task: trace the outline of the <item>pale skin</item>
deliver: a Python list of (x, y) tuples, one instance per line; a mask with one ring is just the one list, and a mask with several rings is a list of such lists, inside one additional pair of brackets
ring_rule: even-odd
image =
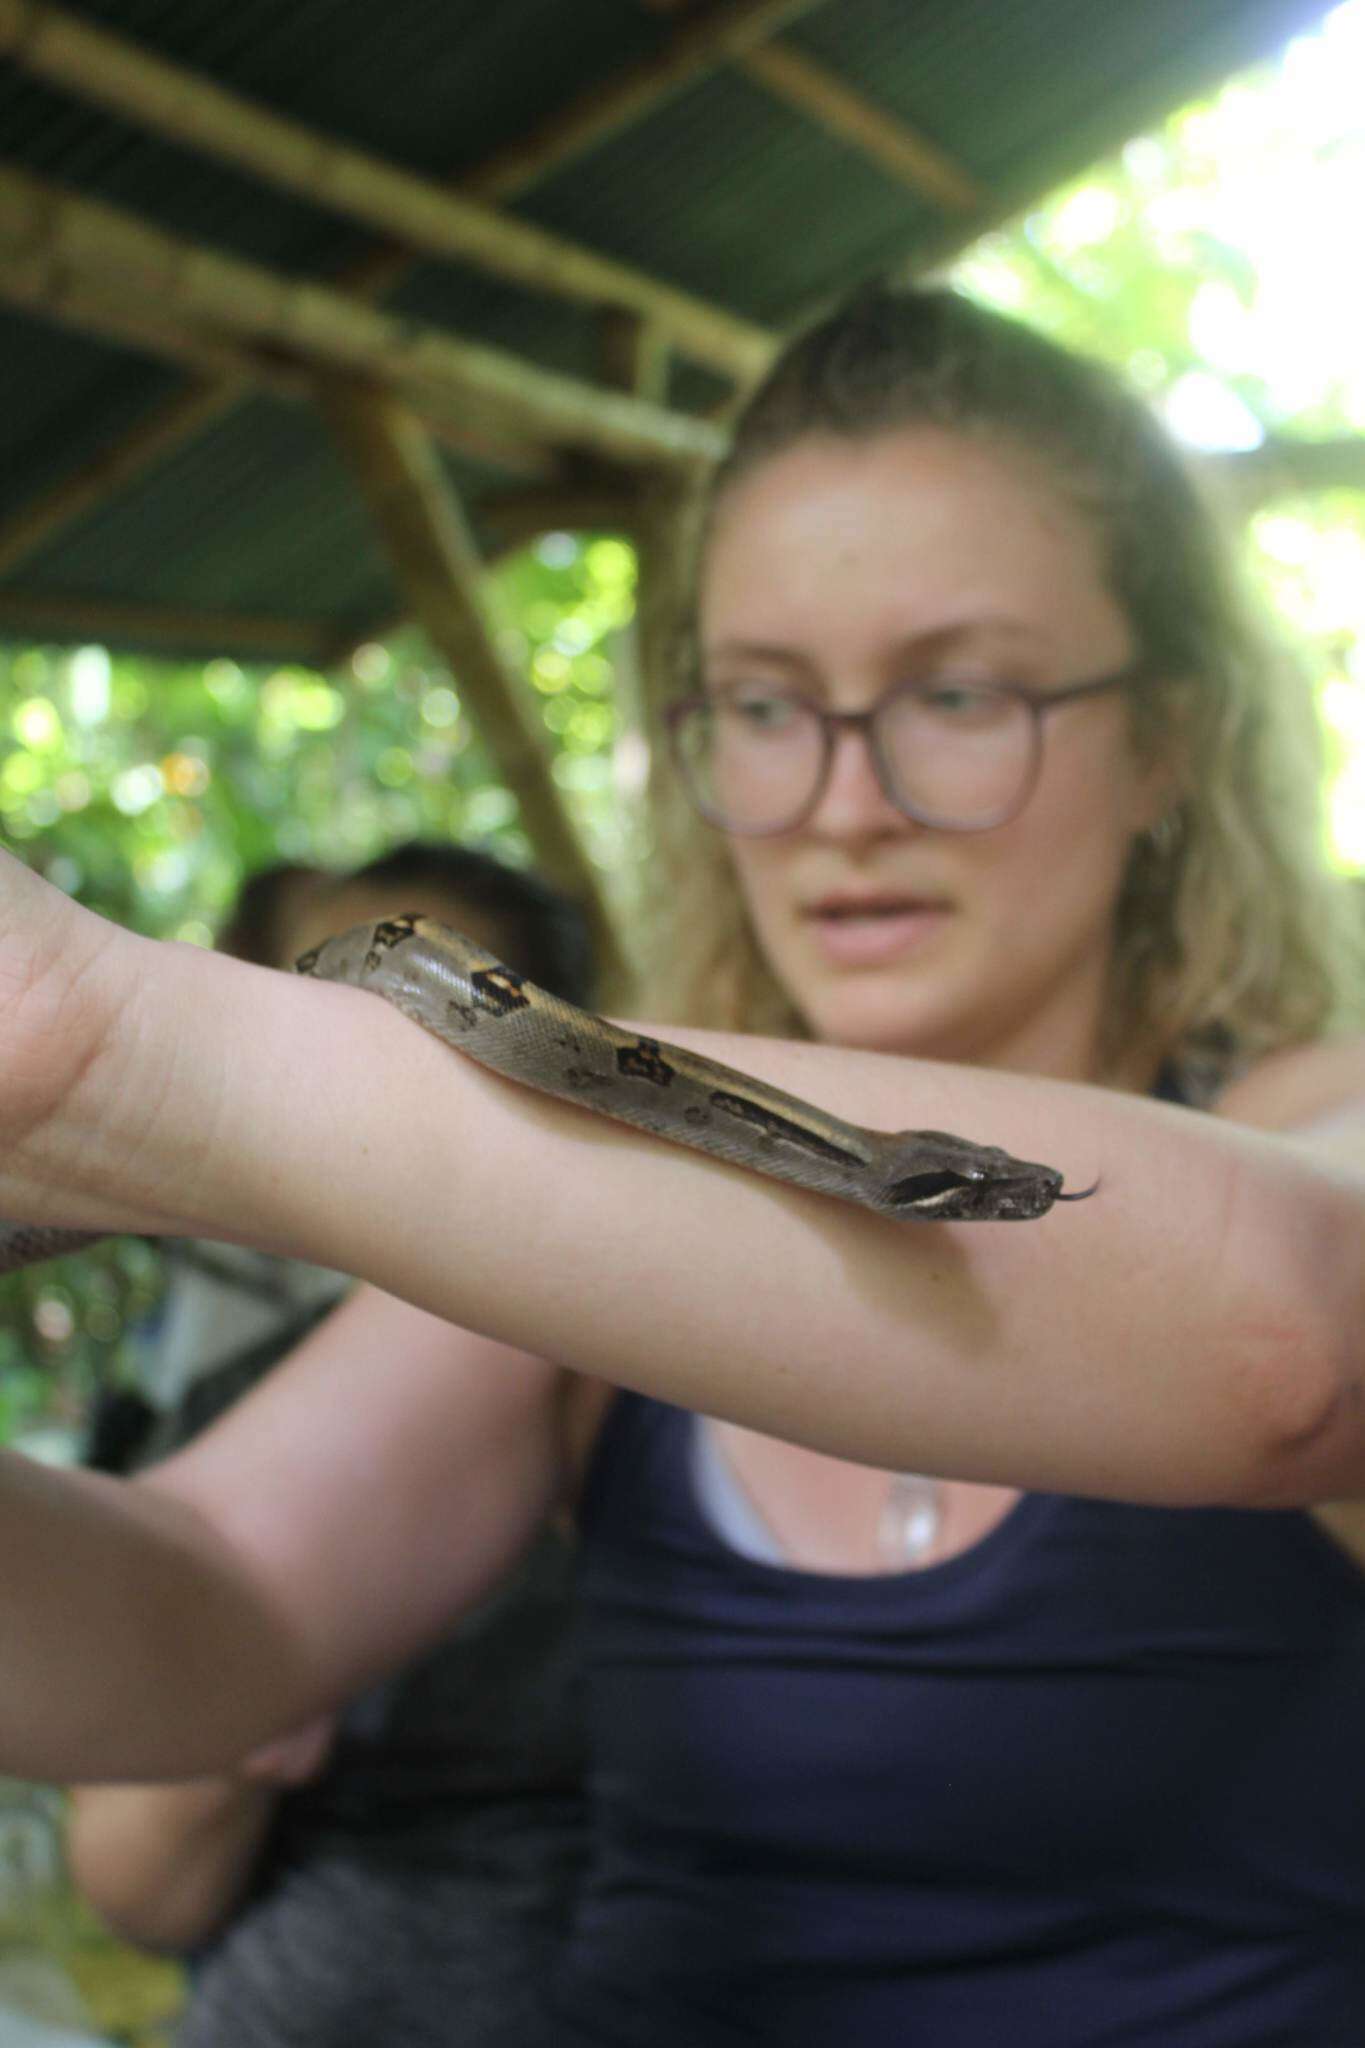
[[(1120, 704), (1103, 698), (1055, 713), (1034, 799), (1012, 824), (967, 839), (918, 828), (885, 803), (857, 739), (842, 740), (824, 804), (799, 832), (737, 849), (738, 872), (763, 943), (825, 1044), (783, 1044), (692, 1032), (673, 1035), (868, 1125), (957, 1129), (1102, 1183), (1099, 1196), (1030, 1225), (906, 1227), (769, 1184), (520, 1092), (451, 1055), (379, 1001), (115, 934), (6, 863), (0, 925), (0, 1215), (220, 1235), (354, 1270), (371, 1282), (212, 1434), (136, 1487), (5, 1463), (0, 1542), (29, 1565), (1, 1585), (0, 1757), (7, 1769), (64, 1778), (200, 1773), (325, 1710), (435, 1636), (498, 1576), (581, 1468), (610, 1382), (721, 1416), (738, 1470), (799, 1562), (860, 1572), (890, 1471), (917, 1469), (952, 1478), (947, 1545), (970, 1543), (1023, 1487), (1183, 1504), (1308, 1505), (1365, 1561), (1355, 1497), (1365, 1495), (1365, 1410), (1359, 1398), (1365, 1301), (1365, 1052), (1356, 1044), (1285, 1054), (1244, 1078), (1209, 1118), (1145, 1100), (1149, 1071), (1095, 1088), (1097, 1003), (1115, 881), (1129, 840), (1169, 802), (1170, 770), (1133, 761)], [(702, 623), (712, 656), (766, 646), (841, 709), (869, 705), (913, 650), (1054, 688), (1119, 663), (1129, 651), (1090, 536), (1040, 481), (964, 442), (906, 434), (876, 444), (808, 443), (765, 466), (727, 499), (710, 554)], [(812, 896), (847, 887), (932, 897), (942, 910), (907, 954), (855, 974), (832, 968), (805, 910)]]

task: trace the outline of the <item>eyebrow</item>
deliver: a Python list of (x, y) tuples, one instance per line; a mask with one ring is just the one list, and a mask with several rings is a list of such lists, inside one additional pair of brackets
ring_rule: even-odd
[(814, 664), (797, 650), (758, 641), (726, 640), (709, 647), (703, 644), (700, 650), (703, 665), (736, 659), (757, 660), (773, 666), (808, 672), (814, 668)]
[[(950, 652), (977, 639), (1000, 638), (1041, 650), (1048, 646), (1046, 630), (1021, 619), (1002, 614), (982, 616), (907, 635), (889, 650), (895, 659), (931, 656)], [(757, 660), (801, 674), (815, 674), (818, 665), (798, 648), (759, 640), (727, 639), (708, 647), (704, 642), (700, 650), (703, 665), (735, 659)]]

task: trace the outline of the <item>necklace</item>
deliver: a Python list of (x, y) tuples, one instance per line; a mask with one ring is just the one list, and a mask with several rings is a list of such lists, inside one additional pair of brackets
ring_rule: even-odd
[(882, 1558), (891, 1566), (917, 1562), (925, 1556), (937, 1540), (942, 1526), (943, 1508), (941, 1483), (935, 1477), (906, 1473), (893, 1476), (878, 1522), (878, 1545)]

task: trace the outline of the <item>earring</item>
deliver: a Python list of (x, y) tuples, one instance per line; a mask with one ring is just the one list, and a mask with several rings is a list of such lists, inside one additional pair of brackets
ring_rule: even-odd
[(1181, 812), (1177, 806), (1172, 806), (1147, 829), (1145, 837), (1155, 858), (1161, 861), (1169, 860), (1179, 845), (1183, 827)]

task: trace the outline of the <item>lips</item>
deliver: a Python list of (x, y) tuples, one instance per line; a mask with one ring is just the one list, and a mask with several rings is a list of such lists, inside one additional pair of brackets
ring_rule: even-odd
[(807, 906), (801, 914), (825, 959), (834, 966), (855, 967), (879, 966), (913, 952), (940, 932), (950, 913), (950, 904), (941, 898), (884, 892), (851, 893), (833, 892)]

